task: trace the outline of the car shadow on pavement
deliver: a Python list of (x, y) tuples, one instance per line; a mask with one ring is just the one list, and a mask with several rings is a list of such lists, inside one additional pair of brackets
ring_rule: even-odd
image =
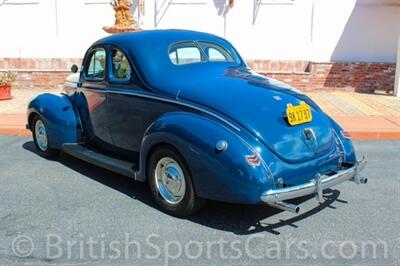
[[(289, 214), (288, 219), (283, 219), (270, 223), (267, 219), (276, 220), (274, 216), (283, 212), (281, 210), (264, 205), (250, 205), (226, 203), (214, 201), (208, 201), (207, 205), (199, 212), (185, 219), (201, 225), (219, 230), (231, 232), (238, 235), (247, 235), (264, 232), (268, 232), (275, 235), (281, 234), (276, 229), (286, 226), (297, 228), (296, 222), (300, 221), (318, 213), (325, 208), (336, 208), (331, 204), (335, 202), (347, 203), (346, 201), (339, 199), (340, 192), (337, 190), (328, 189), (324, 191), (325, 201), (316, 207), (297, 215), (293, 214)], [(109, 171), (82, 161), (62, 152), (54, 161), (60, 163), (73, 170), (83, 175), (139, 201), (153, 208), (159, 209), (153, 200), (149, 189), (146, 183), (137, 182), (132, 179)], [(29, 141), (23, 144), (23, 148), (36, 154), (36, 150), (32, 141)], [(313, 200), (314, 196), (307, 196), (290, 201), (290, 203), (299, 204), (309, 200)]]
[[(131, 178), (115, 173), (91, 164), (78, 159), (65, 153), (60, 152), (62, 153), (54, 159), (44, 159), (59, 163), (93, 180), (111, 188), (124, 194), (134, 199), (136, 199), (154, 208), (157, 208), (157, 206), (154, 202), (151, 195), (150, 191), (146, 183), (137, 182)], [(23, 148), (33, 153), (37, 154), (36, 149), (32, 141), (28, 141), (23, 144)]]
[[(275, 235), (281, 234), (276, 229), (286, 226), (289, 226), (293, 228), (298, 228), (296, 222), (300, 221), (320, 212), (322, 209), (329, 208), (335, 209), (335, 207), (330, 205), (336, 201), (343, 203), (347, 203), (347, 201), (338, 199), (340, 194), (341, 193), (337, 190), (328, 189), (324, 191), (324, 197), (325, 201), (321, 203), (317, 206), (305, 212), (300, 211), (300, 214), (295, 214), (287, 213), (288, 215), (283, 219), (276, 219), (274, 216), (282, 213), (284, 211), (265, 205), (252, 205), (234, 204), (218, 202), (209, 202), (205, 209), (188, 219), (192, 221), (201, 224), (205, 226), (212, 227), (219, 230), (228, 231), (238, 235), (249, 235), (264, 232), (268, 232)], [(314, 200), (314, 196), (305, 196), (288, 202), (295, 204), (300, 204), (309, 200)], [(275, 220), (274, 222), (268, 221), (270, 220)]]

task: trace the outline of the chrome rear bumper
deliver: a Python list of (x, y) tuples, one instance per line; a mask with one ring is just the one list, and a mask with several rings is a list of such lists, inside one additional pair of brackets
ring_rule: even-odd
[(323, 199), (323, 190), (334, 186), (348, 180), (353, 181), (358, 184), (363, 183), (363, 184), (367, 183), (367, 178), (360, 177), (360, 173), (368, 161), (364, 158), (351, 167), (340, 171), (333, 175), (328, 176), (326, 175), (318, 175), (312, 180), (306, 183), (298, 185), (268, 190), (262, 194), (261, 201), (266, 203), (274, 207), (290, 211), (296, 213), (299, 211), (299, 207), (293, 204), (286, 203), (283, 201), (312, 194), (316, 195), (317, 200), (321, 202)]

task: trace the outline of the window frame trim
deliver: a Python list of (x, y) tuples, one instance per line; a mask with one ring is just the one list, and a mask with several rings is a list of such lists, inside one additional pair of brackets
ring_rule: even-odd
[[(223, 45), (222, 45), (217, 42), (208, 40), (197, 39), (195, 40), (186, 40), (178, 41), (173, 43), (168, 46), (167, 55), (169, 61), (172, 65), (177, 66), (183, 66), (200, 64), (215, 63), (228, 63), (232, 64), (233, 63), (239, 65), (246, 65), (245, 61), (242, 58), (235, 48), (233, 46), (233, 53)], [(205, 61), (183, 64), (177, 64), (173, 63), (169, 55), (170, 55), (171, 49), (176, 45), (183, 43), (192, 43), (199, 49), (201, 54), (205, 59)], [(219, 46), (226, 50), (232, 57), (233, 61), (210, 61), (207, 55), (200, 45), (199, 42), (214, 44), (214, 45)]]
[[(167, 53), (168, 59), (174, 66), (181, 66), (197, 64), (204, 64), (209, 62), (208, 59), (207, 55), (204, 52), (199, 45), (196, 40), (186, 40), (184, 41), (180, 41), (173, 43), (170, 45), (169, 45)], [(202, 58), (202, 61), (191, 63), (181, 64), (177, 64), (173, 63), (170, 57), (171, 49), (175, 46), (180, 44), (184, 44), (185, 43), (192, 43), (194, 47), (196, 47), (199, 51)]]
[[(134, 83), (132, 73), (137, 76), (135, 68), (127, 55), (121, 48), (115, 45), (111, 45), (109, 48), (110, 52), (109, 53), (108, 59), (110, 67), (108, 73), (108, 82), (111, 84), (123, 84), (125, 85)], [(121, 52), (125, 57), (126, 58), (131, 69), (131, 77), (128, 79), (130, 80), (119, 79), (114, 77), (113, 68), (113, 61), (112, 52), (113, 50), (117, 50)]]
[[(84, 67), (82, 73), (83, 71), (83, 80), (89, 82), (103, 82), (106, 80), (108, 69), (108, 59), (107, 61), (108, 53), (106, 47), (102, 46), (95, 46), (91, 48), (90, 49), (85, 57)], [(103, 50), (105, 53), (105, 60), (104, 73), (102, 78), (94, 78), (88, 77), (87, 72), (89, 69), (90, 63), (94, 54), (99, 50)]]
[(137, 66), (130, 56), (128, 52), (129, 50), (122, 47), (114, 43), (106, 43), (107, 50), (108, 54), (107, 58), (107, 62), (110, 66), (110, 62), (112, 62), (112, 57), (111, 53), (112, 49), (117, 49), (123, 53), (126, 57), (131, 67), (132, 73), (131, 77), (129, 81), (125, 81), (111, 78), (113, 77), (111, 66), (108, 70), (107, 75), (107, 86), (115, 88), (123, 88), (131, 90), (151, 91), (151, 89), (142, 79), (138, 70)]
[[(240, 60), (238, 56), (233, 54), (232, 53), (231, 51), (223, 46), (217, 43), (212, 41), (202, 40), (197, 40), (196, 43), (198, 45), (205, 55), (207, 59), (207, 62), (216, 63), (237, 63), (239, 64), (238, 60)], [(226, 52), (232, 59), (232, 61), (224, 60), (225, 61), (214, 60), (210, 60), (210, 58), (208, 54), (204, 50), (201, 45), (201, 43), (214, 45), (215, 46), (220, 48)], [(224, 54), (220, 51), (214, 47), (210, 47), (208, 48), (212, 48), (218, 52), (226, 59)]]

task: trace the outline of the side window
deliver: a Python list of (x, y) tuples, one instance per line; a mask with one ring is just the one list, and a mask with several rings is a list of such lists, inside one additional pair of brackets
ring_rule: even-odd
[(114, 79), (122, 81), (127, 81), (131, 80), (132, 71), (131, 67), (127, 58), (121, 51), (117, 49), (113, 49), (112, 54), (112, 74)]
[(105, 75), (105, 71), (106, 53), (104, 49), (103, 48), (99, 48), (94, 51), (91, 55), (91, 57), (88, 66), (86, 67), (86, 71), (85, 75), (87, 79), (98, 80), (103, 80)]
[(194, 63), (204, 62), (205, 60), (203, 57), (201, 52), (197, 46), (191, 42), (186, 42), (188, 43), (179, 43), (174, 45), (170, 50), (169, 55), (171, 62), (177, 65), (189, 64)]

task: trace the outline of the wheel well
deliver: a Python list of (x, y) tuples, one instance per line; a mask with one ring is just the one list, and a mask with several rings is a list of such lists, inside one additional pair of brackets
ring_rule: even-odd
[(33, 119), (37, 116), (40, 116), (36, 113), (34, 112), (30, 114), (28, 118), (28, 125), (30, 129), (31, 131), (32, 129), (33, 124), (32, 126)]
[(159, 142), (161, 143), (154, 144), (150, 149), (147, 154), (145, 163), (144, 168), (145, 173), (144, 176), (145, 180), (147, 180), (148, 168), (147, 170), (148, 166), (149, 160), (154, 151), (161, 148), (166, 148), (171, 149), (179, 155), (182, 159), (185, 165), (188, 170), (190, 175), (191, 175), (191, 173), (189, 165), (187, 163), (185, 158), (179, 150), (172, 145), (168, 143), (164, 142)]
[(176, 148), (171, 144), (165, 142), (162, 142), (155, 144), (152, 146), (147, 154), (145, 163), (144, 168), (144, 178), (146, 178), (142, 181), (147, 181), (148, 167), (148, 165), (150, 157), (155, 150), (165, 147), (166, 148), (171, 149), (175, 152), (176, 152), (178, 156), (180, 156), (186, 168), (189, 173), (189, 178), (191, 178), (191, 179), (195, 193), (197, 193), (196, 186), (194, 182), (191, 169), (186, 159), (178, 149)]
[(168, 143), (163, 142), (159, 142), (161, 143), (154, 144), (150, 149), (147, 154), (146, 159), (146, 169), (147, 171), (148, 162), (150, 158), (150, 157), (154, 152), (156, 150), (164, 147), (170, 149), (174, 150), (176, 152), (183, 158), (183, 157), (179, 151), (172, 145)]

